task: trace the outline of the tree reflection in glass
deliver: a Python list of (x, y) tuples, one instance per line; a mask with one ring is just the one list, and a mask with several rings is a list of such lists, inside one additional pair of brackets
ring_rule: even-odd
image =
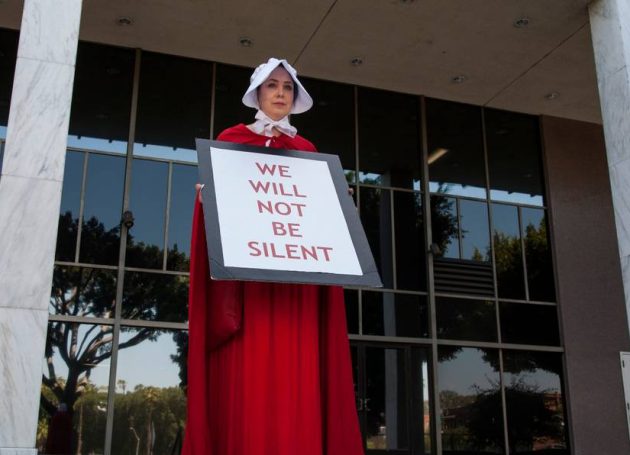
[(186, 322), (188, 314), (187, 308), (189, 280), (187, 276), (170, 274), (133, 272), (126, 272), (123, 292), (122, 313), (122, 319), (140, 319), (154, 321)]
[[(142, 453), (158, 455), (168, 455), (179, 452), (184, 430), (186, 410), (186, 397), (181, 385), (181, 376), (185, 366), (185, 356), (180, 355), (180, 344), (186, 340), (181, 338), (182, 332), (168, 331), (154, 332), (150, 337), (119, 353), (116, 384), (112, 446), (112, 453), (127, 455)], [(137, 338), (145, 329), (123, 328), (120, 339), (122, 345)]]
[(391, 219), (391, 211), (390, 190), (365, 187), (360, 187), (360, 214), (362, 223), (376, 264), (383, 284), (387, 288), (393, 288), (392, 226)]
[(518, 208), (514, 206), (492, 203), (493, 237), (499, 297), (506, 298), (525, 299), (525, 285), (521, 237), (519, 225)]
[(456, 259), (460, 257), (459, 250), (459, 228), (456, 203), (456, 199), (449, 197), (431, 195), (431, 212), (432, 240), (439, 250), (437, 257), (452, 258)]
[(562, 367), (560, 354), (554, 353), (523, 351), (504, 351), (504, 377), (508, 426), (508, 435), (510, 454), (529, 454), (541, 451), (543, 453), (568, 454), (565, 429), (564, 402), (562, 393), (561, 376)]
[(496, 350), (440, 346), (438, 350), (438, 386), (441, 412), (443, 454), (469, 454), (504, 453), (504, 438), (502, 418), (498, 354)]
[(69, 316), (110, 318), (114, 316), (116, 289), (116, 272), (111, 270), (104, 270), (100, 269), (56, 266), (54, 270), (52, 288), (49, 307), (50, 314)]
[(526, 208), (522, 208), (522, 227), (525, 239), (525, 251), (527, 270), (527, 275), (530, 298), (530, 300), (549, 301), (555, 301), (555, 289), (553, 268), (548, 238), (545, 211), (542, 209)]
[(446, 339), (466, 340), (489, 341), (497, 341), (497, 329), (494, 302), (490, 301), (473, 300), (444, 297), (436, 297), (437, 334), (439, 338)]

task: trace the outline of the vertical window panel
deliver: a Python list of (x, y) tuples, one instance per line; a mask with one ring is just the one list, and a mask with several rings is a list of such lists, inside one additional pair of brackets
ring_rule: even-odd
[(459, 225), (456, 199), (448, 197), (431, 195), (431, 211), (432, 241), (439, 249), (437, 257), (458, 259), (460, 257), (459, 232)]
[(121, 332), (116, 381), (115, 401), (112, 446), (112, 453), (121, 454), (133, 454), (140, 453), (163, 454), (180, 453), (183, 438), (186, 414), (186, 398), (183, 386), (186, 374), (186, 363), (187, 337), (182, 337), (180, 332), (142, 328), (130, 328), (122, 327)]
[(544, 209), (525, 208), (521, 209), (523, 235), (525, 239), (525, 250), (529, 296), (530, 300), (549, 301), (555, 301), (555, 285), (553, 269), (546, 217)]
[(81, 152), (76, 152), (68, 151), (66, 155), (63, 184), (57, 240), (55, 259), (61, 261), (74, 261), (76, 252), (78, 233), (83, 174), (85, 154)]
[(90, 154), (88, 158), (87, 179), (84, 200), (84, 209), (82, 225), (80, 252), (80, 262), (113, 265), (118, 263), (123, 192), (125, 169), (125, 159), (121, 157), (96, 154)]
[(538, 122), (538, 118), (534, 116), (492, 109), (484, 109), (487, 143), (490, 189), (490, 196), (493, 200), (535, 205), (544, 205), (544, 194), (541, 151)]
[(68, 139), (68, 145), (71, 147), (120, 153), (126, 153), (128, 140), (135, 54), (134, 50), (83, 42), (79, 42), (78, 47)]
[(436, 297), (436, 305), (438, 337), (444, 339), (468, 340), (497, 342), (497, 332), (495, 306), (492, 301), (473, 300), (442, 297)]
[(460, 221), (462, 248), (462, 259), (473, 260), (483, 262), (490, 262), (491, 257), (490, 252), (490, 245), (488, 219), (488, 207), (486, 203), (462, 199), (460, 201)]
[(194, 138), (208, 138), (210, 121), (212, 76), (212, 65), (208, 62), (147, 52), (143, 52), (139, 88), (138, 109), (134, 150), (133, 155), (165, 158), (186, 161), (197, 162)]
[(168, 230), (167, 269), (179, 271), (188, 271), (189, 267), (192, 221), (195, 193), (195, 184), (198, 180), (198, 175), (197, 168), (193, 166), (173, 164), (172, 169), (172, 177), (170, 207)]
[(168, 163), (139, 159), (134, 159), (132, 167), (132, 178), (129, 209), (133, 212), (135, 218), (133, 227), (128, 231), (126, 259), (126, 266), (161, 269), (163, 265), (164, 255), (164, 231), (166, 211), (168, 171)]
[(360, 213), (363, 226), (382, 281), (384, 286), (388, 288), (393, 288), (392, 241), (391, 209), (390, 190), (361, 187), (360, 202)]
[(363, 335), (369, 335), (411, 337), (428, 337), (428, 308), (425, 297), (416, 295), (363, 291), (362, 296), (362, 303)]
[(553, 306), (534, 304), (500, 303), (500, 313), (502, 340), (505, 343), (540, 345), (559, 346), (560, 342), (557, 313), (557, 308)]
[(407, 188), (420, 189), (421, 167), (420, 138), (420, 114), (418, 97), (391, 92), (364, 88), (359, 88), (358, 97), (359, 149), (360, 180), (362, 183)]
[(481, 107), (432, 99), (426, 99), (426, 113), (430, 191), (471, 197), (486, 198), (486, 186), (482, 129), (481, 120)]
[(53, 274), (52, 288), (49, 309), (50, 314), (80, 317), (90, 317), (113, 318), (115, 313), (117, 275), (116, 271), (90, 268), (55, 266)]
[(399, 289), (426, 291), (426, 245), (424, 239), (424, 225), (422, 207), (422, 197), (421, 193), (394, 191), (395, 237), (396, 269), (396, 286)]
[(504, 298), (525, 299), (525, 281), (523, 265), (522, 245), (519, 225), (518, 208), (514, 206), (494, 203), (492, 207), (493, 237), (498, 287), (498, 296)]
[[(8, 122), (10, 103), (17, 56), (19, 32), (12, 30), (0, 29), (0, 139), (6, 138), (6, 129)], [(0, 167), (2, 163), (2, 157), (0, 154)]]
[(39, 453), (68, 453), (87, 454), (104, 452), (106, 418), (108, 410), (108, 394), (109, 370), (112, 346), (112, 326), (102, 325), (81, 324), (72, 322), (50, 322), (48, 328), (44, 361), (37, 438), (36, 442)]
[(441, 434), (444, 453), (468, 453), (472, 454), (505, 453), (499, 370), (499, 359), (496, 350), (447, 346), (440, 346), (438, 350), (439, 361), (438, 370), (438, 387), (441, 412)]
[(187, 310), (189, 278), (183, 275), (137, 272), (125, 272), (121, 318), (126, 319), (138, 319), (154, 321), (186, 322), (188, 317), (188, 308)]
[(217, 64), (216, 75), (215, 98), (214, 133), (215, 138), (224, 130), (240, 123), (248, 124), (253, 123), (256, 111), (243, 105), (241, 101), (243, 95), (250, 84), (249, 79), (253, 69), (227, 65)]
[(509, 450), (511, 454), (529, 454), (537, 452), (562, 455), (568, 455), (564, 401), (562, 386), (562, 366), (560, 354), (528, 351), (513, 351), (505, 350), (504, 355), (504, 378), (507, 414)]
[(344, 297), (346, 313), (347, 329), (349, 334), (359, 334), (359, 310), (358, 291), (345, 289), (344, 292)]

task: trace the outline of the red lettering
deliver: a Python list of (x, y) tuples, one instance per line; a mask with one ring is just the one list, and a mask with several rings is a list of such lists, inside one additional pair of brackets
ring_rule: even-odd
[(249, 180), (249, 183), (256, 193), (258, 193), (262, 190), (265, 194), (268, 194), (270, 182), (263, 182), (265, 183), (258, 181), (254, 182), (251, 180)]
[(268, 213), (273, 214), (273, 208), (272, 203), (271, 201), (267, 201), (267, 203), (265, 203), (259, 200), (257, 200), (257, 204), (259, 213), (263, 213), (263, 210), (266, 210)]
[(325, 259), (328, 263), (330, 261), (329, 252), (330, 250), (331, 252), (333, 248), (329, 247), (316, 247), (319, 249), (323, 251), (324, 253)]
[(271, 242), (270, 247), (272, 253), (272, 257), (277, 258), (285, 258), (287, 257), (276, 253), (275, 244)]
[(310, 247), (301, 246), (302, 257), (307, 260), (307, 255), (312, 257), (310, 258), (317, 260), (318, 260), (317, 251), (316, 252), (316, 247)]
[(298, 252), (297, 251), (298, 245), (292, 244), (287, 244), (286, 246), (287, 258), (292, 259), (301, 259), (301, 257), (300, 256), (292, 255)]
[(250, 256), (254, 256), (256, 257), (261, 255), (262, 254), (260, 250), (259, 248), (258, 250), (258, 242), (253, 241), (249, 241), (251, 242), (248, 242), (248, 247), (254, 252), (250, 252)]
[(291, 178), (291, 175), (288, 174), (289, 168), (289, 166), (283, 165), (279, 165), (278, 167), (280, 176), (288, 178)]
[(296, 223), (287, 223), (289, 235), (292, 237), (301, 237), (303, 236), (297, 232), (299, 232), (300, 224)]
[(265, 163), (261, 165), (260, 163), (256, 162), (256, 165), (259, 171), (264, 175), (268, 173), (273, 176), (275, 174), (276, 166), (277, 165), (272, 165), (271, 167)]
[(276, 221), (272, 222), (272, 227), (274, 235), (279, 236), (283, 236), (287, 235), (287, 231), (285, 227), (284, 228), (284, 223), (280, 222), (274, 222)]
[(294, 193), (295, 197), (300, 197), (305, 198), (308, 196), (299, 193), (299, 192), (296, 185), (294, 183), (293, 188), (293, 195)]

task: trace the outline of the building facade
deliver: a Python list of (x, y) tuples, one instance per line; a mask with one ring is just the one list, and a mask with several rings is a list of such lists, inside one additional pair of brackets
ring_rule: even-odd
[[(622, 0), (583, 4), (592, 29), (603, 123), (551, 115), (532, 109), (507, 110), (461, 98), (400, 90), (400, 85), (350, 83), (346, 78), (302, 78), (315, 101), (314, 109), (291, 120), (322, 152), (339, 155), (384, 284), (384, 289), (345, 288), (346, 308), (353, 361), (357, 410), (367, 453), (430, 454), (628, 453), (630, 445), (619, 353), (630, 349), (624, 292), (626, 211), (623, 172), (630, 132), (623, 108), (630, 105), (628, 69), (613, 70), (630, 48), (630, 32), (617, 26), (630, 16)], [(178, 453), (185, 428), (188, 266), (194, 187), (197, 177), (194, 137), (211, 138), (235, 123), (250, 123), (254, 113), (239, 102), (255, 62), (194, 57), (112, 40), (78, 39), (99, 29), (85, 12), (92, 2), (28, 0), (9, 11), (21, 13), (20, 28), (0, 28), (0, 266), (3, 297), (0, 301), (0, 454), (70, 453), (85, 454)], [(118, 27), (133, 27), (134, 17), (117, 15)], [(403, 80), (393, 60), (388, 77)], [(131, 212), (133, 223), (124, 223), (123, 213)]]

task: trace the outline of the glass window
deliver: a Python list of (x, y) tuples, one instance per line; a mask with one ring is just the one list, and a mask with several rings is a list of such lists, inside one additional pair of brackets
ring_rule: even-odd
[(125, 158), (121, 157), (96, 154), (87, 155), (88, 162), (86, 187), (84, 197), (84, 210), (81, 231), (80, 262), (110, 265), (117, 265), (119, 253), (120, 231), (120, 223), (122, 212), (123, 189), (125, 170)]
[(488, 219), (488, 208), (487, 203), (461, 199), (459, 201), (462, 250), (462, 259), (474, 260), (484, 262), (490, 262), (491, 258)]
[(42, 454), (63, 453), (91, 454), (104, 452), (110, 359), (112, 347), (112, 326), (104, 325), (79, 324), (72, 322), (50, 322), (48, 328), (44, 362), (37, 436), (37, 451)]
[[(12, 91), (17, 55), (19, 32), (0, 28), (0, 139), (6, 138), (6, 129), (8, 122), (11, 95)], [(0, 167), (2, 163), (0, 156)]]
[(354, 123), (354, 91), (353, 86), (304, 78), (300, 80), (305, 86), (314, 101), (314, 107), (305, 113), (293, 116), (290, 121), (298, 128), (298, 133), (314, 143), (319, 152), (339, 155), (348, 182), (354, 182), (356, 172)]
[(534, 304), (500, 303), (500, 313), (502, 342), (508, 343), (558, 346), (560, 342), (558, 327), (557, 308), (553, 306)]
[(84, 42), (80, 42), (78, 46), (68, 140), (68, 146), (86, 149), (126, 153), (128, 140), (135, 54), (133, 50)]
[(168, 225), (168, 237), (167, 270), (188, 271), (189, 267), (192, 221), (195, 193), (195, 184), (198, 180), (197, 167), (187, 165), (173, 164), (172, 171), (170, 209)]
[(164, 234), (166, 211), (168, 175), (169, 167), (167, 163), (142, 159), (134, 159), (132, 166), (132, 177), (131, 190), (129, 198), (129, 208), (134, 214), (134, 226), (128, 231), (127, 244), (126, 265), (132, 267), (151, 268), (162, 269), (164, 260)]
[(53, 275), (53, 279), (49, 310), (51, 314), (82, 317), (96, 317), (107, 318), (114, 317), (115, 309), (117, 276), (116, 271), (90, 268), (55, 266)]
[(364, 187), (360, 187), (360, 210), (361, 220), (376, 264), (382, 281), (384, 286), (388, 288), (393, 288), (392, 245), (391, 207), (390, 190)]
[(486, 198), (486, 186), (482, 126), (481, 121), (481, 108), (474, 106), (432, 99), (426, 99), (426, 113), (430, 191), (480, 198)]
[(439, 346), (438, 351), (439, 360), (438, 371), (438, 385), (442, 424), (441, 433), (444, 453), (469, 453), (473, 454), (494, 453), (504, 453), (504, 438), (499, 371), (498, 353), (494, 350), (446, 346)]
[(460, 258), (459, 226), (457, 207), (457, 201), (455, 198), (431, 195), (431, 210), (432, 240), (439, 250), (436, 256), (439, 257), (456, 259)]
[(504, 298), (525, 299), (525, 284), (521, 238), (519, 224), (518, 208), (515, 206), (493, 203), (492, 208), (493, 237), (498, 287), (498, 296)]
[(143, 52), (140, 76), (137, 120), (134, 150), (134, 155), (146, 156), (196, 162), (195, 138), (208, 138), (210, 121), (212, 76), (212, 64), (208, 62), (147, 52)]
[(189, 280), (187, 276), (170, 274), (135, 272), (126, 272), (123, 293), (122, 311), (121, 318), (126, 319), (139, 319), (155, 321), (182, 322), (187, 321), (188, 315), (187, 305), (188, 301), (188, 290)]
[(345, 304), (347, 325), (347, 329), (348, 333), (353, 334), (359, 334), (359, 314), (358, 291), (345, 289), (344, 292), (344, 298)]
[(419, 290), (426, 290), (426, 245), (424, 239), (424, 227), (422, 207), (422, 197), (421, 193), (394, 191), (394, 213), (395, 217), (394, 224), (396, 263), (396, 285), (398, 289)]
[(467, 340), (486, 341), (493, 342), (497, 341), (497, 335), (495, 305), (492, 301), (474, 300), (461, 299), (442, 297), (436, 297), (436, 308), (438, 337), (444, 339)]
[(534, 116), (492, 109), (485, 109), (486, 138), (488, 154), (488, 161), (491, 198), (495, 200), (535, 205), (543, 205), (544, 193), (538, 118)]
[(358, 96), (359, 150), (359, 161), (360, 179), (361, 183), (407, 188), (420, 189), (421, 167), (420, 126), (419, 98), (415, 96), (364, 88), (359, 88)]
[(68, 151), (66, 154), (63, 185), (57, 239), (56, 253), (55, 258), (59, 261), (70, 261), (74, 262), (77, 244), (83, 174), (85, 153)]
[(362, 296), (363, 335), (370, 335), (412, 337), (425, 337), (429, 336), (428, 327), (428, 309), (425, 297), (416, 295), (363, 291)]
[(112, 445), (112, 454), (165, 454), (180, 453), (183, 438), (186, 414), (186, 396), (183, 387), (187, 370), (186, 364), (187, 339), (181, 332), (141, 328), (129, 328), (121, 327), (116, 383)]
[(412, 350), (372, 347), (366, 347), (365, 352), (366, 386), (364, 399), (360, 400), (359, 411), (364, 416), (366, 431), (365, 437), (367, 450), (380, 450), (397, 453), (431, 453), (430, 431), (430, 422), (428, 410), (429, 393), (428, 374), (428, 355), (425, 349), (410, 349)]
[(562, 387), (562, 364), (560, 354), (540, 352), (505, 350), (504, 355), (504, 379), (507, 414), (509, 450), (510, 454), (552, 453), (560, 455), (569, 454), (565, 426), (564, 401)]
[(214, 136), (218, 136), (223, 130), (236, 125), (240, 123), (249, 124), (255, 120), (256, 111), (243, 105), (241, 100), (250, 83), (249, 79), (252, 73), (252, 69), (227, 65), (217, 64), (216, 74), (215, 97)]
[(553, 268), (548, 235), (547, 223), (544, 210), (531, 208), (522, 208), (521, 213), (523, 234), (525, 239), (525, 251), (527, 271), (527, 276), (530, 300), (547, 301), (555, 301), (555, 289)]

